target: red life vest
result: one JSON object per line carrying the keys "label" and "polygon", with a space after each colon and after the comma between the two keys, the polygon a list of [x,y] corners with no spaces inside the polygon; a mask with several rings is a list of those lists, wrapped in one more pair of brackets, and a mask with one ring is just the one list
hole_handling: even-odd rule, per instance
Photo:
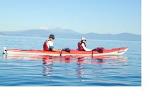
{"label": "red life vest", "polygon": [[49,49],[47,45],[47,41],[45,41],[43,45],[43,49],[44,51],[48,51]]}
{"label": "red life vest", "polygon": [[82,43],[84,43],[84,44],[86,48],[86,44],[84,42],[78,42],[78,50],[81,51],[85,51],[83,47],[82,48]]}

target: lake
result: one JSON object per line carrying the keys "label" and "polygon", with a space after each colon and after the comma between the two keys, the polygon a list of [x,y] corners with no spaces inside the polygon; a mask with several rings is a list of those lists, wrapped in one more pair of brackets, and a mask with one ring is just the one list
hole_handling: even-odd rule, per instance
{"label": "lake", "polygon": [[[68,58],[62,57],[50,57],[45,59],[27,58],[26,57],[22,58],[6,58],[2,53],[3,47],[11,48],[28,49],[42,49],[42,44],[48,37],[40,37],[18,36],[10,36],[0,35],[0,53],[1,51],[0,58],[0,86],[141,86],[141,41],[130,41],[108,40],[96,40],[88,39],[87,43],[89,48],[102,47],[108,48],[123,47],[128,47],[129,49],[123,56],[111,57],[107,59],[94,59],[86,57],[79,58],[67,57]],[[80,39],[71,39],[57,38],[56,36],[55,44],[55,48],[65,48],[69,47],[69,48],[73,49],[77,48],[77,43]]]}

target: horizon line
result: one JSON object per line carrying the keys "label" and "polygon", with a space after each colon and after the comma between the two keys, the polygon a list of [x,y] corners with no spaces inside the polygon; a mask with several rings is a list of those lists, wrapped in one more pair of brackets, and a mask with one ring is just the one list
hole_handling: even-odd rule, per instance
{"label": "horizon line", "polygon": [[75,31],[77,30],[69,29],[61,28],[55,27],[57,28],[46,29],[42,29],[38,28],[40,29],[36,28],[30,29],[26,29],[12,30],[5,30],[1,31],[0,29],[0,33],[7,32],[13,32],[26,31],[37,30],[50,31],[54,29],[60,29],[65,30],[69,30],[73,31],[77,33],[84,34],[92,33],[99,34],[113,34],[111,35],[120,34],[124,34],[125,33],[137,35],[141,35],[141,33],[125,32],[114,33],[112,32],[113,33],[107,32],[103,33],[97,32],[86,32],[86,33]]}

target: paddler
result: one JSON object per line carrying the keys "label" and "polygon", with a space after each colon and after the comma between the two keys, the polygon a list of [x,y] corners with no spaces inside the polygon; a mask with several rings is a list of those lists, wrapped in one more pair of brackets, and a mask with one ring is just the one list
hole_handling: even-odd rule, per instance
{"label": "paddler", "polygon": [[86,38],[82,37],[81,38],[80,42],[78,42],[78,50],[81,51],[91,51],[91,49],[88,49],[86,43]]}
{"label": "paddler", "polygon": [[55,36],[52,34],[50,34],[48,38],[44,43],[43,46],[43,50],[46,51],[53,51],[54,50],[54,46],[53,43],[54,45]]}

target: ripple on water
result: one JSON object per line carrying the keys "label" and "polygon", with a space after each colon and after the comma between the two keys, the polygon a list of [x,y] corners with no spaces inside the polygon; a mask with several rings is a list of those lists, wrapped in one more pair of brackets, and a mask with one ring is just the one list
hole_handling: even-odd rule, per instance
{"label": "ripple on water", "polygon": [[[43,60],[41,59],[36,60],[18,59],[3,59],[3,57],[0,57],[0,79],[1,77],[0,84],[2,86],[141,86],[141,57],[140,42],[120,41],[108,41],[102,40],[104,41],[96,40],[88,40],[93,44],[88,44],[90,45],[94,44],[99,45],[98,43],[106,47],[115,47],[126,46],[130,49],[129,50],[123,57],[115,57],[107,59],[101,59],[81,58],[79,59],[75,58],[67,59],[67,61],[64,61],[64,59],[55,58],[51,58],[49,64],[44,64]],[[22,45],[21,49],[31,49],[31,46],[36,49],[40,49],[41,48],[41,44],[39,43],[43,42],[44,38],[40,37],[38,37],[39,42],[38,40],[37,42],[37,38],[20,37],[16,36],[12,39],[12,37],[8,36],[4,36],[6,37],[0,38],[0,47],[6,46],[9,48],[20,48],[20,45]],[[68,43],[68,39],[60,39],[56,42],[61,45],[58,47],[63,48],[66,45],[62,43],[62,41],[69,44],[65,44],[70,46],[70,42],[74,45],[70,48],[74,48],[76,45],[77,39],[75,39],[69,42]],[[31,45],[25,45],[29,43],[31,43]],[[37,45],[34,44],[37,43]]]}

